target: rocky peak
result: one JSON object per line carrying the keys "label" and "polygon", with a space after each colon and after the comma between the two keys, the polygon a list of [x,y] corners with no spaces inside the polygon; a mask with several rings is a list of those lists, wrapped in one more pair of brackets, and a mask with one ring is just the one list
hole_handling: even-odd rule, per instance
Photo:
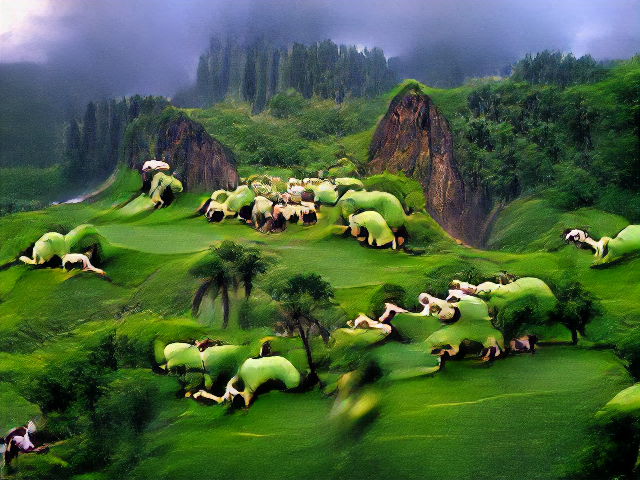
{"label": "rocky peak", "polygon": [[[387,112],[378,125],[370,145],[368,166],[370,174],[377,174],[386,171],[393,173],[403,172],[406,176],[418,180],[422,186],[426,199],[426,208],[430,215],[451,235],[476,245],[481,243],[481,239],[473,237],[477,227],[476,223],[482,224],[484,213],[480,214],[477,220],[470,220],[477,217],[476,199],[472,192],[466,192],[465,185],[454,161],[453,138],[447,121],[428,95],[424,94],[418,84],[409,84],[393,99]],[[472,209],[467,208],[467,197],[474,198]]]}
{"label": "rocky peak", "polygon": [[178,175],[186,191],[195,192],[209,192],[219,189],[233,189],[237,186],[239,179],[235,164],[233,153],[214,138],[209,135],[201,124],[190,119],[181,112],[177,117],[170,118],[162,122],[158,131],[156,147],[156,159],[162,159],[167,158],[172,168]]}

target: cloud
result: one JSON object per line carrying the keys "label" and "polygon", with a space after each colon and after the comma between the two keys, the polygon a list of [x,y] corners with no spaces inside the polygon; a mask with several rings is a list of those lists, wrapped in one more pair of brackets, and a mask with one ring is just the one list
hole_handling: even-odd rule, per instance
{"label": "cloud", "polygon": [[380,46],[388,56],[403,55],[412,61],[416,73],[434,68],[427,60],[449,61],[447,68],[461,68],[465,75],[491,73],[528,53],[550,48],[581,55],[588,52],[598,59],[631,57],[638,49],[640,34],[636,21],[640,16],[640,2],[633,0],[525,0],[430,0],[318,0],[142,0],[120,1],[98,0],[3,0],[0,4],[0,62],[28,61],[45,62],[95,85],[95,90],[107,94],[171,94],[194,79],[198,58],[206,49],[211,35],[235,35],[248,40],[262,35],[279,44],[308,43],[329,38],[338,43]]}

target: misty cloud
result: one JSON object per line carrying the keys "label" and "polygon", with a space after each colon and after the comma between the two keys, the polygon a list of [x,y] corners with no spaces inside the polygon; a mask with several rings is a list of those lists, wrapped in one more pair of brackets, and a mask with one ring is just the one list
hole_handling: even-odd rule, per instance
{"label": "misty cloud", "polygon": [[[0,32],[0,62],[24,60],[46,62],[91,85],[90,89],[100,94],[129,95],[134,93],[171,95],[194,80],[198,58],[206,49],[211,35],[234,35],[247,40],[263,35],[275,44],[308,43],[329,38],[339,43],[381,47],[387,56],[404,56],[416,77],[432,68],[460,69],[462,75],[483,75],[497,73],[529,52],[555,48],[579,56],[590,52],[596,59],[628,58],[639,50],[640,34],[636,21],[640,16],[640,2],[633,0],[552,1],[470,0],[445,1],[403,0],[340,1],[264,0],[215,1],[207,0],[139,0],[135,1],[71,0],[54,1],[32,0],[34,10],[9,30]],[[23,0],[4,0],[1,9]]]}

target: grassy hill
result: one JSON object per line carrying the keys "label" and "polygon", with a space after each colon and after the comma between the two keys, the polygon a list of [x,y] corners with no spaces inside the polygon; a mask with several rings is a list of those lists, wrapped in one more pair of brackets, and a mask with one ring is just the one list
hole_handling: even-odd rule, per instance
{"label": "grassy hill", "polygon": [[[312,227],[292,226],[280,234],[264,235],[233,219],[214,225],[192,214],[203,198],[190,194],[180,195],[170,207],[157,211],[136,212],[116,207],[136,193],[138,174],[122,172],[114,185],[88,203],[60,205],[37,211],[6,215],[0,220],[0,256],[4,264],[47,230],[66,230],[85,221],[94,224],[106,241],[104,269],[108,280],[90,273],[16,265],[0,272],[0,382],[0,428],[5,430],[43,412],[44,429],[55,441],[48,455],[22,455],[8,478],[188,478],[204,463],[208,465],[207,478],[238,476],[270,478],[360,478],[364,472],[413,478],[513,478],[526,469],[528,478],[556,478],[573,469],[582,449],[592,444],[588,420],[616,393],[634,382],[610,348],[637,328],[639,279],[638,258],[605,270],[589,270],[590,254],[562,244],[549,246],[556,228],[539,219],[540,229],[527,231],[528,248],[513,240],[523,227],[512,226],[507,216],[498,220],[492,241],[501,251],[481,251],[457,245],[422,213],[411,215],[408,227],[429,232],[413,242],[426,252],[418,257],[398,251],[363,248],[353,239],[331,234],[335,213],[332,207],[322,207],[318,224]],[[505,269],[519,276],[537,276],[552,284],[570,273],[598,298],[604,313],[587,326],[587,335],[576,348],[556,343],[570,340],[569,332],[561,327],[540,331],[545,343],[535,356],[510,358],[489,368],[471,356],[430,378],[410,373],[434,360],[418,343],[387,343],[361,350],[359,357],[340,359],[316,337],[311,344],[325,384],[369,358],[385,372],[379,381],[365,386],[357,395],[375,405],[375,414],[351,426],[330,415],[335,398],[318,389],[302,394],[273,392],[261,395],[248,412],[229,412],[223,406],[201,404],[175,395],[180,389],[179,378],[152,373],[154,345],[210,337],[257,348],[259,339],[272,333],[274,306],[264,289],[274,277],[302,271],[318,273],[334,287],[338,313],[326,321],[333,330],[362,311],[371,315],[371,299],[383,283],[398,285],[406,290],[405,307],[415,306],[417,294],[472,269],[487,277]],[[239,313],[242,293],[232,295],[231,326],[225,330],[220,329],[220,303],[206,302],[199,317],[190,317],[191,299],[200,282],[187,272],[211,245],[226,238],[258,247],[274,264],[256,283],[248,329],[240,327]],[[602,232],[612,234],[625,220],[596,211],[576,211],[567,220],[603,221]],[[305,363],[301,343],[295,338],[282,344],[283,353],[304,371]],[[514,217],[534,218],[532,201],[512,205]],[[115,371],[99,362],[110,351],[118,361]],[[523,418],[528,426],[522,435]]]}
{"label": "grassy hill", "polygon": [[[51,449],[47,455],[21,455],[14,467],[3,472],[9,478],[109,479],[114,478],[191,478],[204,470],[204,478],[352,478],[392,476],[402,478],[561,478],[579,471],[585,451],[600,444],[589,423],[598,410],[634,380],[628,369],[637,372],[640,260],[636,257],[600,270],[590,269],[591,255],[561,242],[563,227],[589,227],[593,237],[612,236],[636,218],[605,195],[575,206],[558,197],[559,185],[543,183],[527,186],[498,213],[485,251],[458,245],[423,211],[407,216],[411,253],[362,247],[354,238],[335,234],[336,207],[322,206],[316,226],[290,225],[284,233],[264,235],[233,218],[214,225],[193,214],[205,198],[195,194],[179,194],[172,206],[154,211],[135,200],[141,183],[138,173],[121,169],[110,186],[83,202],[42,207],[67,192],[61,169],[1,171],[1,204],[24,205],[4,210],[0,223],[0,432],[37,417]],[[447,364],[447,368],[434,374],[435,358],[425,349],[423,325],[410,326],[413,342],[363,340],[349,349],[312,337],[311,346],[323,386],[304,393],[264,392],[247,412],[196,402],[181,395],[188,376],[159,375],[155,357],[165,344],[208,337],[244,347],[256,356],[261,339],[275,334],[274,325],[283,313],[268,293],[277,280],[302,272],[319,274],[334,290],[334,307],[322,313],[322,322],[332,333],[362,312],[371,316],[379,306],[372,303],[386,288],[406,292],[397,300],[408,309],[419,309],[417,294],[427,291],[443,296],[452,278],[488,279],[501,272],[541,278],[555,291],[568,279],[579,283],[601,308],[576,346],[569,346],[570,332],[561,325],[535,327],[542,343],[536,355],[512,356],[489,367],[474,356]],[[357,175],[362,168],[376,123],[402,85],[387,94],[371,100],[353,99],[342,104],[292,97],[275,109],[252,116],[248,105],[229,102],[187,113],[236,154],[241,176],[259,173],[306,176],[334,167],[346,156]],[[271,265],[257,280],[248,303],[240,290],[231,294],[230,328],[221,329],[221,301],[206,299],[197,317],[190,316],[192,299],[201,282],[188,272],[211,247],[226,239],[258,248]],[[102,237],[104,278],[91,273],[9,263],[46,231],[65,233],[81,223],[92,223]],[[478,179],[500,177],[501,150],[478,152],[465,132],[472,119],[467,98],[485,84],[481,82],[448,91],[423,87],[450,120],[463,175],[473,175],[471,159],[488,161]],[[375,364],[379,376],[352,392],[355,407],[340,416],[334,412],[335,383],[341,374]],[[597,99],[635,79],[624,64],[598,85],[571,87]],[[308,368],[300,338],[275,338],[277,350],[303,372]],[[521,159],[538,158],[537,145],[521,143],[527,134],[514,131],[515,149]],[[607,148],[603,120],[612,121],[615,111],[602,108],[594,137],[597,148]],[[516,107],[507,99],[508,82],[489,85],[489,93],[502,95],[507,113]],[[494,118],[490,137],[508,127]],[[559,158],[559,165],[574,159]]]}

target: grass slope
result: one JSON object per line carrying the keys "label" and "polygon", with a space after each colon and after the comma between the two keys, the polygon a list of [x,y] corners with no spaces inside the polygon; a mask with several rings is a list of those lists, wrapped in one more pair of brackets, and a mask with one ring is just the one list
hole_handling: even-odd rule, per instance
{"label": "grass slope", "polygon": [[[119,410],[118,398],[145,398],[154,416],[135,437],[141,451],[134,455],[122,438],[112,440],[117,453],[113,464],[75,478],[189,478],[207,464],[206,477],[317,478],[360,478],[365,474],[411,478],[557,478],[590,441],[586,427],[591,416],[632,380],[612,352],[586,348],[589,344],[610,345],[629,332],[640,312],[637,300],[640,287],[638,258],[604,270],[589,270],[590,254],[552,241],[557,229],[533,214],[545,204],[535,199],[512,205],[497,221],[491,243],[502,251],[482,251],[458,246],[422,213],[410,216],[411,245],[425,249],[423,256],[362,247],[352,237],[342,238],[331,233],[338,212],[323,206],[317,226],[292,226],[281,234],[263,235],[232,218],[216,225],[191,215],[202,199],[198,195],[181,194],[171,207],[141,215],[117,208],[137,193],[136,174],[121,172],[115,184],[88,202],[50,207],[45,210],[9,215],[0,218],[0,254],[3,264],[49,229],[67,230],[80,223],[93,222],[105,240],[107,280],[88,273],[14,266],[0,273],[0,383],[0,427],[19,424],[38,413],[36,378],[51,369],[88,361],[107,336],[114,331],[123,364],[108,380],[97,408],[127,418],[129,410]],[[173,395],[180,387],[175,377],[159,377],[151,372],[154,346],[177,341],[192,341],[205,335],[257,349],[259,339],[274,332],[268,326],[277,312],[263,291],[274,277],[302,271],[318,273],[334,287],[340,311],[327,321],[336,328],[361,311],[370,314],[370,299],[384,282],[405,288],[408,307],[435,279],[444,282],[472,267],[486,276],[506,270],[520,276],[537,276],[552,284],[569,272],[601,301],[605,313],[588,326],[584,348],[544,345],[536,356],[513,357],[489,367],[472,359],[450,363],[444,371],[432,376],[390,375],[402,366],[409,370],[432,365],[434,359],[420,349],[420,344],[376,344],[346,358],[314,339],[312,347],[323,378],[330,383],[347,369],[372,357],[383,368],[383,378],[360,392],[376,404],[375,413],[350,428],[329,416],[334,400],[316,390],[303,394],[268,393],[261,396],[247,413],[239,411],[229,415],[224,407],[202,405]],[[238,316],[242,293],[232,294],[231,326],[220,331],[220,302],[205,301],[199,318],[190,318],[190,301],[199,284],[187,271],[211,244],[226,238],[257,246],[275,263],[267,274],[257,279],[253,302],[260,305],[250,330],[240,330]],[[15,478],[64,477],[78,471],[76,454],[84,443],[101,437],[87,429],[56,444],[47,456],[21,457]],[[603,231],[625,224],[623,219],[593,210],[580,210],[557,220],[602,225]],[[307,367],[299,339],[282,340],[278,348],[300,368]],[[568,340],[568,331],[557,329],[542,340]],[[80,416],[76,423],[83,426],[92,416]],[[527,217],[540,228],[525,228]]]}

